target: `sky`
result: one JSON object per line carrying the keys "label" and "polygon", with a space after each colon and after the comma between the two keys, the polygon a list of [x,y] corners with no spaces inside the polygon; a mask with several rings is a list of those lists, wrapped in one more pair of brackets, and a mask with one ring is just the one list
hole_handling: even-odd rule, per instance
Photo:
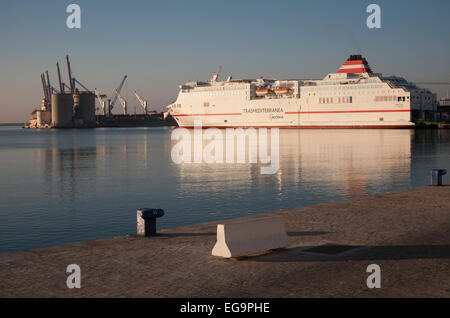
{"label": "sky", "polygon": [[[64,55],[69,54],[74,76],[90,89],[98,88],[102,94],[111,96],[125,74],[129,76],[122,91],[130,112],[142,112],[133,90],[148,100],[150,109],[161,111],[177,97],[178,85],[190,80],[207,80],[221,65],[223,78],[231,74],[235,78],[255,78],[261,76],[279,78],[322,78],[329,73],[335,72],[350,54],[364,54],[374,72],[388,74],[401,75],[414,82],[450,82],[450,0],[400,0],[390,1],[370,0],[317,0],[313,1],[289,0],[280,1],[252,0],[205,0],[126,1],[104,0],[41,1],[0,0],[0,123],[28,121],[32,110],[38,107],[43,96],[40,74],[48,69],[53,86],[57,87],[56,62],[61,63],[63,80],[68,83]],[[366,8],[371,2],[381,6],[381,29],[369,29],[366,24],[367,16]],[[66,8],[73,2],[81,7],[81,29],[68,29]],[[421,85],[443,96],[450,87]],[[120,112],[118,103],[114,112]]]}

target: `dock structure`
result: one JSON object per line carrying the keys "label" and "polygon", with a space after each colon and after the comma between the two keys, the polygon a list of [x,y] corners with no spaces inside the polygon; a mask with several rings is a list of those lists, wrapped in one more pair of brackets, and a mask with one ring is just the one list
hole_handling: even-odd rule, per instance
{"label": "dock structure", "polygon": [[[65,88],[66,84],[62,82],[60,68],[58,62],[56,63],[59,87],[57,88],[53,87],[51,83],[48,71],[45,72],[46,76],[42,73],[41,78],[44,94],[44,98],[42,99],[40,109],[38,108],[32,111],[31,115],[37,118],[31,118],[29,122],[24,125],[24,128],[92,128],[96,126],[95,109],[95,94],[83,85],[80,81],[73,77],[69,57],[70,56],[66,55],[68,78],[70,90],[66,93]],[[76,86],[77,83],[84,90],[80,91]]]}
{"label": "dock structure", "polygon": [[[68,54],[66,55],[68,79],[68,90],[66,91],[66,85],[62,80],[60,67],[58,61],[56,65],[59,85],[56,89],[51,83],[48,71],[41,74],[41,78],[43,93],[43,97],[40,107],[34,109],[30,115],[32,116],[28,122],[23,124],[23,128],[41,129],[80,128],[113,127],[152,127],[177,126],[176,121],[166,112],[148,111],[147,101],[135,92],[136,96],[144,109],[144,114],[129,114],[125,98],[120,94],[128,75],[124,76],[120,84],[113,92],[113,99],[107,99],[108,103],[107,105],[104,100],[108,95],[101,94],[96,88],[92,91],[83,84],[76,78],[72,76],[72,70]],[[111,112],[118,99],[122,105],[123,113],[118,115]],[[102,114],[96,115],[95,101],[97,98]]]}
{"label": "dock structure", "polygon": [[[216,228],[219,221],[159,231],[159,235],[147,238],[133,235],[0,255],[0,297],[244,297],[450,297],[450,185],[439,187],[425,187],[384,194],[373,195],[241,218],[232,221],[272,215],[283,215],[290,243],[289,248],[258,256],[233,259],[224,259],[212,256],[211,251],[216,241]],[[69,289],[66,285],[67,278],[66,267],[71,264],[78,264],[81,270],[81,288]],[[369,274],[366,269],[372,264],[380,265],[381,273],[381,288],[370,289],[366,283]]]}

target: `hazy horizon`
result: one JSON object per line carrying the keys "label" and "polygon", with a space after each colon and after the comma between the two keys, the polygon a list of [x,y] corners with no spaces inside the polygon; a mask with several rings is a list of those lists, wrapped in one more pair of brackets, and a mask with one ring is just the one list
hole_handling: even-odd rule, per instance
{"label": "hazy horizon", "polygon": [[[49,69],[51,82],[57,87],[56,62],[60,64],[63,80],[67,83],[65,55],[69,53],[74,76],[90,89],[98,88],[102,94],[110,96],[124,75],[128,75],[123,91],[130,113],[142,111],[133,93],[136,89],[149,103],[149,109],[161,111],[177,97],[178,85],[190,80],[207,80],[212,72],[223,66],[222,78],[232,74],[234,78],[255,78],[260,76],[280,78],[322,78],[329,73],[335,72],[350,54],[364,54],[374,72],[400,75],[413,82],[450,82],[450,43],[447,38],[450,30],[450,2],[437,0],[425,1],[285,1],[281,4],[270,1],[168,1],[163,2],[143,1],[90,1],[80,0],[71,2],[60,1],[1,1],[0,6],[0,37],[2,45],[0,56],[1,123],[28,121],[31,110],[39,106],[43,94],[39,75]],[[368,29],[366,7],[373,2],[381,6],[382,29]],[[68,29],[66,7],[71,3],[75,3],[81,6],[81,29]],[[436,86],[418,85],[429,88],[440,97],[450,88],[444,85]],[[121,107],[117,104],[114,112],[119,112]]]}

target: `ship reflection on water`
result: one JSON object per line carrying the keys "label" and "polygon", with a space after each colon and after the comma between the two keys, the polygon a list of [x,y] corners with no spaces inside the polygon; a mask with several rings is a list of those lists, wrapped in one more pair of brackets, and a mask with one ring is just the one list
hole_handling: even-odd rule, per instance
{"label": "ship reflection on water", "polygon": [[[283,192],[302,191],[311,191],[316,194],[325,193],[335,193],[348,197],[364,195],[390,184],[410,182],[411,162],[411,142],[415,131],[407,130],[280,130],[280,167],[276,174],[270,175],[262,175],[260,171],[261,164],[228,164],[224,163],[214,164],[181,164],[177,166],[180,179],[179,190],[190,191],[196,184],[200,186],[206,182],[219,192],[228,183],[232,186],[245,186],[251,183],[262,191],[270,187],[279,192],[279,197],[284,197]],[[221,180],[211,184],[210,180]]]}
{"label": "ship reflection on water", "polygon": [[167,213],[159,222],[159,228],[167,228],[314,204],[369,194],[391,191],[429,184],[430,168],[447,168],[450,161],[450,131],[378,130],[279,130],[279,168],[275,174],[261,174],[261,164],[205,164],[175,164],[171,158],[172,148],[176,142],[171,140],[172,129],[162,128],[126,129],[109,129],[50,131],[29,131],[9,129],[0,130],[0,253],[134,233],[136,209],[144,207],[163,208]]}

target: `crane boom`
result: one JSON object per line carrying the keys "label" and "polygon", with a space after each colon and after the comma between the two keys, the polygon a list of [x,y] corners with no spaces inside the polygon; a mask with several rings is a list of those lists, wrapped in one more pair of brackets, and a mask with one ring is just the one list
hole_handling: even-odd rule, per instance
{"label": "crane boom", "polygon": [[62,93],[63,95],[64,91],[64,90],[61,79],[61,75],[58,61],[56,64],[57,68],[58,80],[60,89],[60,93]]}
{"label": "crane boom", "polygon": [[115,91],[116,95],[119,99],[120,103],[122,104],[123,110],[123,114],[126,115],[127,113],[127,103],[125,99],[121,96],[120,92],[116,89]]}
{"label": "crane boom", "polygon": [[147,115],[148,114],[147,101],[142,98],[136,91],[134,91],[135,95],[144,109],[145,114]]}
{"label": "crane boom", "polygon": [[47,81],[48,97],[48,104],[52,104],[51,103],[52,87],[50,83],[49,74],[47,69],[46,74]]}
{"label": "crane boom", "polygon": [[[81,86],[84,90],[89,92],[92,91],[87,88],[79,81],[74,77],[72,78],[74,83],[74,84],[76,83]],[[75,85],[72,87],[75,89]]]}
{"label": "crane boom", "polygon": [[68,71],[69,82],[70,88],[70,92],[73,93],[74,93],[73,81],[72,80],[71,68],[70,64],[69,57],[70,56],[66,55],[66,59]]}
{"label": "crane boom", "polygon": [[41,79],[43,87],[44,97],[44,102],[46,108],[48,104],[48,90],[46,86],[46,84],[44,74],[41,74]]}
{"label": "crane boom", "polygon": [[116,102],[118,97],[118,92],[119,94],[123,86],[126,79],[127,79],[127,75],[126,74],[122,80],[122,81],[117,89],[115,89],[114,96],[114,97],[110,105],[110,110],[112,110]]}

